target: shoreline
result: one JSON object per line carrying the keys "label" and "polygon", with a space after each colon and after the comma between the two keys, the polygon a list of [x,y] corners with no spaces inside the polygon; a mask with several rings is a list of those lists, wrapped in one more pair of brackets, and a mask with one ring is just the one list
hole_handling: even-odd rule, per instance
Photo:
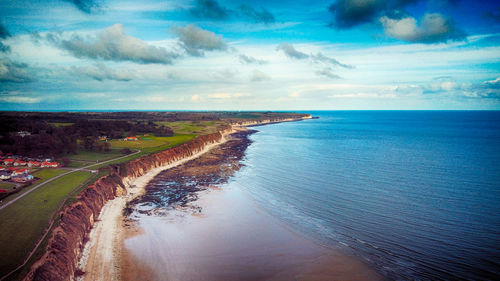
{"label": "shoreline", "polygon": [[[127,225],[123,242],[122,258],[124,273],[124,280],[136,280],[142,276],[148,276],[148,280],[316,280],[381,280],[381,276],[361,261],[336,249],[324,246],[307,237],[294,231],[256,205],[239,186],[225,180],[234,176],[205,167],[209,165],[229,166],[232,161],[241,162],[235,155],[246,150],[247,146],[228,142],[186,164],[164,172],[148,185],[148,196],[134,203],[136,207],[131,225]],[[157,203],[162,198],[173,198],[178,196],[186,198],[166,204]],[[248,134],[242,133],[234,136],[233,141],[244,143],[248,138]],[[188,191],[192,196],[186,195],[183,191]],[[201,186],[194,190],[191,186]],[[210,180],[204,178],[208,173]],[[166,194],[160,190],[169,190]],[[147,210],[153,204],[153,209]]]}
{"label": "shoreline", "polygon": [[123,240],[124,230],[122,224],[123,218],[123,212],[126,206],[126,203],[143,194],[147,183],[155,177],[160,172],[177,166],[194,159],[209,151],[213,148],[227,141],[226,136],[234,131],[232,129],[230,133],[223,133],[221,141],[207,145],[200,151],[189,157],[184,158],[163,166],[152,169],[145,174],[128,183],[126,190],[127,194],[123,196],[119,196],[107,202],[102,209],[96,222],[89,235],[89,240],[85,245],[78,263],[78,267],[84,274],[76,279],[78,280],[120,280],[120,267],[121,241]]}
{"label": "shoreline", "polygon": [[125,227],[123,224],[124,218],[123,213],[127,203],[144,193],[147,183],[159,173],[195,159],[227,141],[227,136],[235,132],[248,130],[247,127],[257,125],[262,125],[286,122],[300,121],[313,118],[310,116],[305,116],[297,119],[292,118],[279,120],[264,120],[235,123],[230,125],[230,130],[220,131],[222,137],[220,141],[206,145],[202,150],[188,157],[184,158],[163,166],[151,169],[144,175],[139,177],[132,181],[124,179],[126,187],[124,189],[126,195],[117,196],[113,199],[106,202],[88,235],[88,240],[83,245],[83,249],[79,258],[76,266],[78,273],[75,279],[80,281],[89,280],[120,280],[122,259],[121,258]]}

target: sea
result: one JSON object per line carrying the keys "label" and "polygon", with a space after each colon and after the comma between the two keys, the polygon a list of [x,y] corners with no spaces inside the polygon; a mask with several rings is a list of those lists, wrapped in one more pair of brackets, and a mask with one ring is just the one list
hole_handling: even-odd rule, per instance
{"label": "sea", "polygon": [[253,142],[248,148],[243,163],[245,167],[235,174],[229,184],[241,189],[260,207],[294,231],[325,246],[340,249],[360,259],[390,280],[500,280],[500,111],[309,111],[316,119],[255,127],[259,132],[250,136]]}

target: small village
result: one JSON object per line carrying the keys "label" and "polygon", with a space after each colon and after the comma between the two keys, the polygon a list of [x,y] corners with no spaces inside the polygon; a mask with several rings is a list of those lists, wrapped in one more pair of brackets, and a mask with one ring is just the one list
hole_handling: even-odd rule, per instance
{"label": "small village", "polygon": [[[0,178],[1,182],[6,183],[13,183],[16,187],[21,184],[25,185],[30,184],[36,179],[32,174],[33,170],[37,170],[40,168],[56,168],[61,167],[59,163],[54,161],[51,159],[35,159],[21,156],[10,153],[4,155],[0,150]],[[6,194],[17,190],[10,190],[2,188],[0,190],[0,194]]]}

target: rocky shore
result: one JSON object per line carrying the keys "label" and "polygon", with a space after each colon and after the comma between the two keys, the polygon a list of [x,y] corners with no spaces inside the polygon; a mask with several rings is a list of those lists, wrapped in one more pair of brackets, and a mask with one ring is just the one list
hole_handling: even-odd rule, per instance
{"label": "rocky shore", "polygon": [[183,159],[187,159],[202,151],[209,145],[223,141],[223,134],[230,132],[231,127],[224,131],[208,135],[199,136],[191,141],[173,148],[152,155],[148,155],[126,163],[112,167],[113,171],[110,175],[101,178],[82,192],[76,202],[68,206],[60,212],[60,223],[53,232],[46,248],[46,252],[34,265],[24,280],[45,280],[49,281],[66,280],[73,280],[83,273],[78,267],[78,263],[82,255],[85,245],[89,239],[89,234],[103,208],[107,202],[121,196],[126,195],[133,182],[140,177],[146,175],[150,170],[167,166]]}
{"label": "rocky shore", "polygon": [[[85,260],[84,253],[90,238],[90,234],[100,217],[106,204],[116,198],[121,198],[122,203],[120,213],[126,205],[125,203],[141,194],[140,190],[134,189],[135,184],[139,183],[144,185],[157,174],[161,171],[195,158],[206,151],[208,147],[213,147],[225,140],[224,136],[230,133],[237,127],[261,124],[302,120],[312,118],[308,114],[295,119],[284,119],[262,120],[247,122],[233,122],[231,126],[213,134],[199,136],[191,141],[161,152],[141,157],[126,163],[112,166],[110,174],[99,179],[83,191],[78,197],[76,201],[59,212],[59,224],[53,231],[46,247],[45,254],[38,260],[34,264],[23,280],[44,280],[51,281],[80,279],[85,273],[81,268],[81,259]],[[110,217],[116,217],[116,207],[113,207]],[[118,276],[112,275],[112,279]]]}

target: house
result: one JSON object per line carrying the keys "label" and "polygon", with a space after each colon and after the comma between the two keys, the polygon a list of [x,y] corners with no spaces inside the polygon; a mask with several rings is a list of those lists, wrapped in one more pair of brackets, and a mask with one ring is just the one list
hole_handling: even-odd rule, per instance
{"label": "house", "polygon": [[55,162],[49,162],[45,161],[41,163],[41,167],[43,168],[44,167],[50,167],[57,168],[59,165],[59,163]]}
{"label": "house", "polygon": [[19,175],[21,176],[12,177],[12,179],[14,182],[21,183],[25,183],[30,181],[34,179],[35,178],[31,175]]}
{"label": "house", "polygon": [[27,164],[28,163],[22,160],[15,160],[13,164],[15,166],[26,166]]}
{"label": "house", "polygon": [[139,139],[136,137],[127,137],[123,140],[128,141],[136,141]]}
{"label": "house", "polygon": [[12,176],[17,176],[27,174],[29,174],[29,170],[27,169],[18,169],[14,171],[11,175]]}
{"label": "house", "polygon": [[0,172],[0,179],[3,180],[7,180],[11,178],[11,174],[8,172]]}
{"label": "house", "polygon": [[15,160],[10,158],[6,159],[3,160],[5,161],[3,161],[5,165],[11,165],[13,164]]}
{"label": "house", "polygon": [[17,135],[23,138],[26,136],[30,136],[31,134],[30,132],[24,131],[20,131],[16,133],[18,134]]}
{"label": "house", "polygon": [[28,167],[39,167],[41,166],[41,162],[35,161],[29,161],[28,163]]}

